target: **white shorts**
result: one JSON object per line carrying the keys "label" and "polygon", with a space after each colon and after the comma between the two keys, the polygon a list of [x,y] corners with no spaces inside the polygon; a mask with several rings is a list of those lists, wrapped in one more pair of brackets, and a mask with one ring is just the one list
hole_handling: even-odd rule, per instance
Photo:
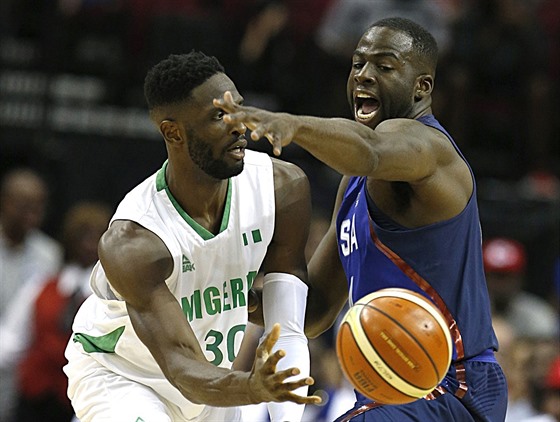
{"label": "white shorts", "polygon": [[110,371],[86,353],[80,350],[81,346],[74,344],[70,341],[65,353],[69,363],[63,368],[69,380],[68,394],[77,417],[80,422],[170,422],[200,421],[233,422],[242,420],[240,407],[217,407],[205,406],[199,415],[190,419],[186,418],[180,408],[162,397],[149,387]]}

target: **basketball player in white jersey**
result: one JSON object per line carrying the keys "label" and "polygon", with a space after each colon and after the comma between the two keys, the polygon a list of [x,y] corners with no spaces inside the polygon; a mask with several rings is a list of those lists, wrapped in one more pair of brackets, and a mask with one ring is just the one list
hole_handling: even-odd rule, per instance
{"label": "basketball player in white jersey", "polygon": [[[79,421],[157,422],[176,421],[241,421],[239,406],[267,402],[272,421],[300,421],[305,404],[321,402],[319,397],[306,395],[313,380],[309,375],[309,352],[303,330],[307,289],[307,274],[304,253],[311,211],[309,185],[304,173],[292,164],[273,159],[266,154],[246,150],[245,126],[226,124],[212,101],[230,90],[238,104],[243,99],[217,59],[198,52],[170,56],[149,70],[144,86],[151,117],[164,138],[168,156],[162,168],[128,193],[119,206],[98,246],[100,259],[91,275],[92,294],[77,313],[66,352],[69,395]],[[252,371],[246,372],[230,369],[239,349],[247,321],[250,288],[259,270],[265,273],[262,296],[266,332],[257,350]]]}

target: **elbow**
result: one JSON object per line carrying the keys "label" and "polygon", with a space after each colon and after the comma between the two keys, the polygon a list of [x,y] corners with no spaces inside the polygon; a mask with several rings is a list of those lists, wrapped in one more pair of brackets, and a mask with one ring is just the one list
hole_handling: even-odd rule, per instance
{"label": "elbow", "polygon": [[304,330],[305,336],[310,339],[315,339],[332,327],[335,321],[335,318],[331,318],[328,314],[318,318],[318,313],[315,313],[312,317],[311,313],[307,313],[307,315]]}
{"label": "elbow", "polygon": [[379,166],[380,158],[379,153],[375,151],[371,154],[371,158],[369,161],[369,167],[368,171],[366,175],[368,176],[370,175],[374,175]]}
{"label": "elbow", "polygon": [[308,339],[315,339],[317,338],[326,331],[326,329],[322,329],[316,326],[306,326],[305,329],[305,334]]}
{"label": "elbow", "polygon": [[373,150],[369,150],[368,153],[363,153],[359,161],[352,164],[343,174],[350,176],[374,176],[379,166],[380,159],[379,152]]}

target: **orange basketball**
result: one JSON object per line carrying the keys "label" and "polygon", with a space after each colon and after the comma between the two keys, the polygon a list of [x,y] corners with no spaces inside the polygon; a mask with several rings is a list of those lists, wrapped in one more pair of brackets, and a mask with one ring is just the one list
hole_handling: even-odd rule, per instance
{"label": "orange basketball", "polygon": [[385,404],[402,404],[412,402],[429,394],[443,379],[451,362],[452,352],[452,339],[444,317],[434,304],[423,296],[410,290],[398,288],[387,288],[368,294],[352,306],[344,316],[337,335],[337,354],[343,372],[354,388],[367,397],[377,402]]}

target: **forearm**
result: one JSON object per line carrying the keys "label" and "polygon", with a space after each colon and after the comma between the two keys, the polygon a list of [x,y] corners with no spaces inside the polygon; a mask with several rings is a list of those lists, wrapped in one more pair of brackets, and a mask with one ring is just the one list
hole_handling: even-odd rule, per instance
{"label": "forearm", "polygon": [[[283,360],[279,362],[278,369],[285,370],[296,366],[300,371],[299,376],[309,377],[310,369],[310,358],[307,340],[303,331],[305,315],[306,299],[308,287],[302,280],[292,274],[280,273],[270,273],[265,275],[263,289],[263,308],[265,327],[265,331],[270,331],[273,325],[277,323],[281,325],[280,336],[274,350],[283,350],[287,353]],[[305,406],[287,402],[289,403],[269,403],[268,408],[270,416],[272,422],[281,421],[297,422],[301,420]],[[293,391],[302,396],[307,396],[308,386]]]}
{"label": "forearm", "polygon": [[378,155],[375,149],[375,133],[372,129],[351,120],[340,118],[321,118],[309,116],[293,116],[297,121],[297,129],[293,141],[330,167],[342,174],[353,176],[366,176],[372,174],[377,165]]}
{"label": "forearm", "polygon": [[257,399],[252,393],[249,382],[250,372],[236,371],[228,369],[216,367],[209,363],[206,365],[199,362],[194,362],[190,365],[188,364],[169,377],[170,382],[190,401],[194,403],[221,407],[246,405],[259,403],[261,400]]}
{"label": "forearm", "polygon": [[340,303],[329,305],[327,300],[322,296],[317,295],[313,289],[310,289],[308,298],[305,322],[305,335],[309,338],[313,339],[316,338],[332,327],[344,306],[346,299],[340,300]]}
{"label": "forearm", "polygon": [[128,309],[132,324],[139,338],[148,348],[167,379],[173,385],[190,401],[194,403],[221,406],[252,404],[258,402],[251,398],[249,387],[249,373],[231,370],[214,366],[206,358],[199,345],[191,328],[186,323],[176,302],[161,305],[149,312],[142,312],[128,305]]}
{"label": "forearm", "polygon": [[274,155],[280,155],[282,147],[294,142],[328,165],[342,174],[356,176],[368,176],[372,174],[378,163],[378,153],[377,149],[378,135],[373,129],[349,119],[339,118],[322,118],[311,116],[294,115],[287,113],[276,113],[235,103],[230,92],[226,92],[223,98],[214,99],[214,106],[223,110],[228,114],[224,116],[224,121],[229,124],[243,124],[252,131],[251,138],[255,141],[266,137],[273,146]]}

